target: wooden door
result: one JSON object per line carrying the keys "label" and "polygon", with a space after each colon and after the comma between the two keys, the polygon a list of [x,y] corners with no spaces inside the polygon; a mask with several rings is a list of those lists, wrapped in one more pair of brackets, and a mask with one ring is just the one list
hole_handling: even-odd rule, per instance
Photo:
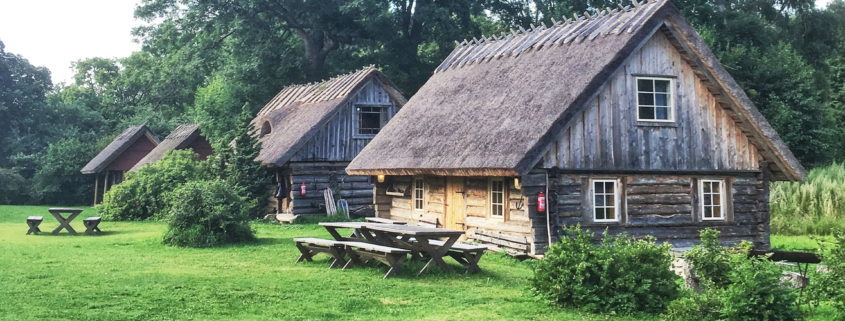
{"label": "wooden door", "polygon": [[445,216],[443,224],[445,228],[463,230],[464,228],[464,177],[447,177],[446,188],[446,203]]}

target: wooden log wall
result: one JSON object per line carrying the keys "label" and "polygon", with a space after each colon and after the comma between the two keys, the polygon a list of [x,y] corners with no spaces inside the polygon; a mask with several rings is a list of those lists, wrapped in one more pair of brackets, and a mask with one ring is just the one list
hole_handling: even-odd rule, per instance
{"label": "wooden log wall", "polygon": [[[697,78],[692,68],[662,33],[656,33],[629,62],[588,105],[588,109],[575,118],[559,139],[545,155],[541,163],[543,168],[642,170],[758,170],[759,153],[738,126],[719,104],[701,80]],[[657,75],[674,77],[675,123],[637,122],[636,75]]]}
{"label": "wooden log wall", "polygon": [[[523,190],[515,187],[512,178],[505,178],[505,184],[508,188],[507,203],[508,208],[505,219],[490,219],[489,188],[489,177],[464,177],[464,198],[465,210],[464,225],[469,237],[474,239],[476,230],[486,233],[495,233],[497,239],[510,237],[523,239],[532,244],[533,240],[531,220],[528,215],[528,201],[523,195]],[[426,198],[424,211],[413,210],[413,176],[392,176],[383,184],[377,184],[374,192],[376,196],[375,203],[378,216],[410,222],[415,225],[420,219],[437,220],[442,224],[445,220],[446,205],[446,177],[440,176],[424,176],[424,185]],[[391,183],[407,184],[412,187],[402,196],[387,195],[386,190]],[[543,175],[543,185],[546,180]],[[484,240],[476,239],[484,243]]]}
{"label": "wooden log wall", "polygon": [[[320,205],[325,206],[323,194],[326,188],[331,188],[336,196],[347,200],[350,208],[373,205],[374,185],[368,176],[358,176],[346,175],[345,169],[348,163],[344,162],[308,162],[306,163],[288,163],[291,180],[292,213],[296,215],[326,215],[325,210],[320,209]],[[306,185],[306,195],[300,195],[300,188],[303,181]]]}
{"label": "wooden log wall", "polygon": [[355,110],[355,105],[382,106],[387,108],[388,119],[392,118],[398,110],[398,104],[392,100],[377,80],[371,80],[368,84],[361,88],[347,104],[341,108],[340,112],[331,119],[324,128],[319,131],[291,158],[291,162],[314,161],[335,161],[350,162],[371,140],[376,135],[357,135],[357,122]]}
{"label": "wooden log wall", "polygon": [[[768,205],[768,178],[762,173],[750,173],[715,176],[618,174],[594,174],[586,175],[570,174],[560,175],[550,182],[555,186],[554,203],[557,210],[554,240],[559,239],[559,227],[581,224],[582,228],[591,230],[599,236],[606,229],[612,234],[626,232],[636,237],[655,236],[659,242],[668,242],[677,247],[689,247],[700,242],[700,230],[709,227],[721,231],[721,239],[724,244],[732,244],[745,240],[752,242],[758,249],[770,249]],[[593,221],[592,205],[589,182],[596,178],[604,179],[615,178],[620,179],[624,195],[620,207],[620,222],[600,223]],[[702,221],[698,196],[698,179],[725,179],[726,203],[726,221]],[[535,236],[546,232],[535,230]]]}

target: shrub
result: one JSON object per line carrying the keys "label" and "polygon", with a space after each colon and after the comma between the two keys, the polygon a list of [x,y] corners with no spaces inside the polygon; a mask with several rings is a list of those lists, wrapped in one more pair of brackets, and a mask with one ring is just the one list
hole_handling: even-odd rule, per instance
{"label": "shrub", "polygon": [[626,234],[611,237],[606,231],[600,246],[592,243],[593,233],[581,231],[580,226],[565,228],[566,237],[549,248],[544,259],[536,264],[531,282],[535,293],[554,304],[566,307],[578,308],[592,312],[612,312],[628,314],[635,312],[657,313],[665,311],[667,304],[679,296],[680,290],[675,280],[679,277],[670,270],[672,258],[670,252],[671,246],[667,244],[656,245],[652,237],[642,240],[635,240]]}
{"label": "shrub", "polygon": [[164,244],[185,247],[209,247],[223,244],[240,242],[254,239],[254,234],[248,223],[249,218],[248,211],[251,204],[241,197],[223,181],[218,180],[210,181],[195,181],[187,183],[173,192],[170,209],[167,219],[169,226],[164,237]]}
{"label": "shrub", "polygon": [[126,180],[120,184],[114,186],[104,197],[100,212],[105,219],[117,221],[130,220],[143,220],[151,218],[162,219],[167,212],[169,202],[168,197],[176,188],[189,181],[205,179],[208,175],[206,162],[197,161],[197,154],[190,150],[170,151],[159,161],[154,164],[144,166],[135,172],[127,172]]}
{"label": "shrub", "polygon": [[845,231],[839,230],[834,234],[835,238],[834,245],[823,258],[823,263],[828,269],[827,273],[817,273],[815,279],[811,283],[815,290],[819,292],[823,298],[829,300],[837,312],[836,320],[845,320]]}
{"label": "shrub", "polygon": [[701,281],[701,293],[690,293],[685,297],[669,304],[667,320],[794,320],[800,317],[796,304],[796,297],[794,290],[781,282],[783,269],[779,266],[763,257],[749,257],[750,244],[746,242],[732,248],[719,246],[719,232],[708,228],[701,232],[702,244],[687,252],[686,258]]}

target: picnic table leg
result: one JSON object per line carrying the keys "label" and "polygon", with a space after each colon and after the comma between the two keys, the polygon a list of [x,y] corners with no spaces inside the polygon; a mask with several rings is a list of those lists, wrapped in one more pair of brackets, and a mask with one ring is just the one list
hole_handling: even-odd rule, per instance
{"label": "picnic table leg", "polygon": [[343,267],[342,269],[344,270],[352,266],[357,265],[361,266],[363,262],[361,260],[360,256],[354,251],[349,248],[351,247],[346,247],[346,253],[349,255],[350,259]]}
{"label": "picnic table leg", "polygon": [[392,254],[388,254],[386,258],[391,268],[382,279],[385,279],[395,274],[399,275],[403,274],[402,265],[406,259],[406,255],[397,256]]}
{"label": "picnic table leg", "polygon": [[296,259],[295,264],[299,263],[304,260],[306,260],[309,262],[313,262],[312,258],[314,254],[312,251],[303,245],[299,243],[295,244],[299,250],[300,250],[301,254],[297,260]]}
{"label": "picnic table leg", "polygon": [[446,241],[442,247],[436,248],[429,244],[427,237],[417,237],[418,242],[419,246],[423,249],[425,253],[430,255],[431,257],[428,263],[422,269],[419,274],[421,275],[428,267],[433,260],[444,272],[449,272],[449,267],[446,263],[442,258],[448,251],[451,247],[457,241],[460,236],[453,236]]}
{"label": "picnic table leg", "polygon": [[67,219],[63,218],[60,213],[56,213],[50,212],[59,222],[61,225],[52,231],[52,235],[58,235],[62,228],[67,229],[69,233],[73,235],[77,235],[77,232],[70,226],[70,222],[77,216],[82,212],[76,212],[69,215]]}
{"label": "picnic table leg", "polygon": [[336,228],[327,226],[325,226],[326,229],[335,240],[339,241],[343,241],[345,239],[337,232]]}
{"label": "picnic table leg", "polygon": [[26,234],[27,235],[33,233],[36,235],[38,235],[41,231],[38,226],[41,224],[41,221],[29,221],[28,219],[27,224],[28,224],[30,228]]}
{"label": "picnic table leg", "polygon": [[329,248],[330,254],[334,259],[334,260],[329,267],[329,269],[342,265],[346,263],[344,259],[344,251],[337,247],[333,246]]}

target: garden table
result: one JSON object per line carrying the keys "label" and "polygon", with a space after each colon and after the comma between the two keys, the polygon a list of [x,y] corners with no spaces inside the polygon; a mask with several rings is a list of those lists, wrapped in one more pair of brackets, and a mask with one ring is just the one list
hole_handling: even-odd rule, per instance
{"label": "garden table", "polygon": [[[444,262],[443,258],[461,236],[465,234],[465,231],[451,229],[376,223],[356,222],[333,223],[325,222],[319,224],[325,227],[333,237],[340,241],[348,241],[365,239],[367,242],[387,246],[411,250],[414,257],[423,254],[429,258],[427,263],[418,274],[424,273],[433,262],[445,272],[449,272],[449,266]],[[338,228],[351,228],[357,230],[354,234],[356,239],[349,237],[343,237],[335,230]],[[436,245],[429,241],[438,241],[442,238],[446,240],[441,244]]]}
{"label": "garden table", "polygon": [[[72,222],[84,209],[72,208],[49,208],[48,210],[57,220],[61,224],[57,228],[52,231],[52,235],[58,235],[60,231],[64,228],[72,235],[77,235],[76,231],[70,226],[70,222]],[[68,214],[67,219],[61,214]]]}

